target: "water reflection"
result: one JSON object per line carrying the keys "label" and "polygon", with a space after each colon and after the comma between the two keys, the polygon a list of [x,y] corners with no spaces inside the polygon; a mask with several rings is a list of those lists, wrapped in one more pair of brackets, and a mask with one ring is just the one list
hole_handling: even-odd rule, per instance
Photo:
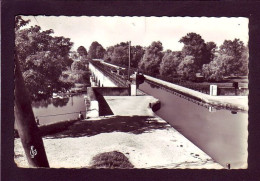
{"label": "water reflection", "polygon": [[[52,104],[56,107],[61,107],[66,106],[69,101],[69,98],[65,98],[59,99],[61,98],[55,98],[57,99],[52,99]],[[73,103],[72,104],[73,106]]]}
{"label": "water reflection", "polygon": [[154,84],[150,84],[151,88],[156,88],[156,89],[160,88],[158,85]]}
{"label": "water reflection", "polygon": [[71,97],[67,97],[62,99],[58,98],[52,98],[35,102],[32,103],[32,106],[35,117],[38,117],[39,119],[40,124],[47,124],[62,121],[71,119],[75,119],[77,118],[80,111],[84,114],[85,114],[86,108],[84,101],[84,96],[83,94],[81,95],[76,95]]}
{"label": "water reflection", "polygon": [[209,106],[209,112],[216,112],[216,108],[211,106]]}
{"label": "water reflection", "polygon": [[[37,108],[46,108],[50,105],[54,105],[56,107],[62,107],[66,106],[69,101],[69,97],[65,98],[49,98],[45,100],[44,99],[39,101],[33,101],[32,103],[32,107]],[[72,104],[73,106],[73,102],[72,100]]]}
{"label": "water reflection", "polygon": [[48,106],[48,105],[52,104],[52,100],[49,98],[49,99],[37,101],[33,101],[32,103],[32,107],[35,108],[47,108]]}

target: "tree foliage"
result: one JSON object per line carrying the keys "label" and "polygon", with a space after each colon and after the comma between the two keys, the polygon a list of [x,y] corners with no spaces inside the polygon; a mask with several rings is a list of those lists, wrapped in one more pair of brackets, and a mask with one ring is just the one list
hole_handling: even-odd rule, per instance
{"label": "tree foliage", "polygon": [[74,71],[82,70],[86,70],[86,67],[82,62],[78,61],[74,61],[71,66],[71,70]]}
{"label": "tree foliage", "polygon": [[77,51],[70,51],[69,56],[69,58],[73,60],[74,61],[80,61],[80,57]]}
{"label": "tree foliage", "polygon": [[102,46],[101,44],[100,44],[96,41],[92,43],[89,49],[88,56],[88,58],[93,59],[102,59],[104,58],[105,50]]}
{"label": "tree foliage", "polygon": [[194,66],[198,69],[193,71],[199,71],[201,68],[203,64],[207,64],[208,63],[212,60],[214,56],[214,52],[216,47],[216,44],[212,42],[206,43],[205,42],[199,34],[193,33],[188,33],[187,35],[181,38],[179,42],[183,43],[184,45],[183,49],[182,50],[183,57],[188,56],[193,56],[194,58],[194,64],[196,64],[196,66]]}
{"label": "tree foliage", "polygon": [[244,46],[243,42],[238,39],[234,39],[233,41],[229,40],[225,40],[223,44],[220,47],[220,49],[217,56],[208,64],[203,65],[202,73],[207,80],[213,80],[218,81],[223,80],[224,76],[237,75],[247,75],[248,73],[248,49]]}
{"label": "tree foliage", "polygon": [[88,62],[87,57],[88,54],[86,48],[84,46],[80,46],[79,48],[78,46],[77,52],[79,60],[85,63],[87,63]]}
{"label": "tree foliage", "polygon": [[162,43],[159,41],[155,42],[151,42],[153,43],[148,47],[146,49],[143,57],[140,63],[139,64],[139,69],[140,69],[146,73],[152,76],[160,75],[159,74],[159,69],[161,61],[162,61],[163,53],[162,54],[163,48]]}
{"label": "tree foliage", "polygon": [[15,31],[19,30],[20,28],[26,25],[31,21],[29,20],[23,20],[21,16],[16,16],[15,19]]}
{"label": "tree foliage", "polygon": [[223,44],[220,47],[219,53],[222,55],[226,55],[232,57],[232,60],[229,61],[229,64],[226,64],[226,70],[225,74],[227,75],[228,74],[241,75],[247,72],[248,53],[246,47],[245,47],[243,42],[238,39],[234,39],[233,41],[229,40],[225,40]]}
{"label": "tree foliage", "polygon": [[79,48],[78,46],[77,53],[82,57],[86,57],[87,55],[87,51],[85,47],[84,46],[80,46]]}
{"label": "tree foliage", "polygon": [[104,61],[109,62],[113,61],[112,60],[111,57],[113,56],[114,50],[114,46],[111,46],[107,48],[106,51],[105,55],[104,56]]}
{"label": "tree foliage", "polygon": [[136,46],[131,46],[130,53],[131,51],[131,62],[130,66],[136,68],[138,68],[138,65],[141,60],[143,56],[145,51],[144,51],[143,47],[142,47],[138,45]]}
{"label": "tree foliage", "polygon": [[217,55],[219,56],[215,57],[213,61],[212,61],[208,64],[204,64],[202,69],[202,73],[206,80],[211,81],[219,81],[223,80],[224,76],[226,73],[226,65],[230,63],[232,61],[232,57],[231,56],[223,55]]}
{"label": "tree foliage", "polygon": [[120,44],[115,46],[113,50],[113,52],[111,58],[111,63],[112,63],[123,66],[127,66],[129,61],[129,47],[128,43],[123,43],[125,42],[121,43]]}
{"label": "tree foliage", "polygon": [[178,73],[180,77],[186,80],[190,80],[194,81],[196,79],[196,75],[197,71],[196,73],[197,68],[195,62],[195,57],[191,56],[185,56],[183,60],[180,63],[177,69],[177,73]]}
{"label": "tree foliage", "polygon": [[[106,62],[108,62],[122,66],[128,66],[129,62],[129,43],[127,42],[121,42],[121,43],[114,46],[111,46],[107,48],[104,58]],[[138,67],[138,63],[139,63],[144,53],[144,51],[142,47],[140,46],[131,46],[130,49],[130,55],[131,57],[130,66],[136,68]]]}
{"label": "tree foliage", "polygon": [[166,78],[172,78],[177,76],[177,73],[178,67],[181,61],[181,52],[176,52],[166,51],[162,59],[162,61],[160,65],[160,75]]}
{"label": "tree foliage", "polygon": [[59,81],[59,76],[61,75],[62,71],[67,69],[71,65],[73,61],[69,57],[69,53],[71,48],[73,44],[69,38],[60,37],[56,37],[52,36],[54,30],[41,31],[40,26],[31,26],[30,28],[20,29],[20,27],[25,25],[29,21],[24,21],[19,15],[16,19],[15,44],[15,56],[18,58],[25,81],[26,86],[28,89],[30,94],[33,98],[37,98],[39,93],[44,94],[50,94],[53,89],[59,89],[63,87],[63,83]]}
{"label": "tree foliage", "polygon": [[240,59],[241,63],[241,67],[239,69],[239,75],[243,75],[244,76],[248,75],[248,67],[249,55],[248,48],[246,47],[243,52]]}

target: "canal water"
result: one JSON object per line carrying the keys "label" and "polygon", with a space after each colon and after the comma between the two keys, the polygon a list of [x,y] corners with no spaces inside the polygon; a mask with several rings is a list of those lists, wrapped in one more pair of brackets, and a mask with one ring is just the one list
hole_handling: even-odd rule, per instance
{"label": "canal water", "polygon": [[139,86],[139,89],[150,95],[151,95],[160,100],[161,104],[161,108],[155,112],[156,114],[165,120],[192,142],[210,156],[217,162],[226,168],[226,164],[230,164],[231,168],[243,168],[247,167],[247,143],[248,133],[247,129],[248,125],[248,114],[239,112],[232,114],[230,110],[217,110],[214,112],[210,112],[208,108],[203,107],[196,104],[160,88],[145,82]]}
{"label": "canal water", "polygon": [[73,119],[77,119],[80,111],[81,111],[84,116],[85,114],[86,108],[84,101],[84,96],[82,93],[81,95],[77,95],[70,97],[61,99],[59,98],[52,99],[54,98],[52,98],[45,100],[34,102],[33,101],[32,106],[35,117],[38,117],[39,119],[40,124],[47,124]]}

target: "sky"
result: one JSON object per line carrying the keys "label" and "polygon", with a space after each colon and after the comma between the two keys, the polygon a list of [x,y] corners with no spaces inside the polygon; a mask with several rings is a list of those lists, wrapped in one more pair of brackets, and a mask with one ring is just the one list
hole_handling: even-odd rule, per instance
{"label": "sky", "polygon": [[70,39],[74,43],[73,50],[76,50],[79,46],[83,46],[88,50],[92,42],[95,41],[99,42],[104,48],[123,42],[131,41],[131,45],[140,45],[146,47],[150,45],[154,41],[161,41],[165,50],[169,49],[173,51],[180,51],[184,45],[178,41],[188,33],[193,32],[200,34],[203,39],[207,42],[212,41],[216,43],[218,47],[226,40],[234,40],[236,37],[243,41],[246,46],[248,42],[248,19],[240,17],[229,18],[223,17],[224,18],[192,17],[115,17],[106,17],[102,16],[98,17],[84,16],[77,17],[69,16],[23,16],[24,20],[31,19],[30,23],[25,28],[30,26],[39,25],[43,30],[54,29],[54,36],[63,36]]}

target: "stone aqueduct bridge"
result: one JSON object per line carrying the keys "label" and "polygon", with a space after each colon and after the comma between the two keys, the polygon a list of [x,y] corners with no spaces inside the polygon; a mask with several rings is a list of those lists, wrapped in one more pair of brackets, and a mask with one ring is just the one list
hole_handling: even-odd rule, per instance
{"label": "stone aqueduct bridge", "polygon": [[[93,80],[99,88],[100,87],[128,87],[127,80],[119,76],[118,74],[114,73],[99,61],[91,61],[89,64],[89,70],[90,70],[92,74]],[[112,66],[114,65],[109,65]]]}
{"label": "stone aqueduct bridge", "polygon": [[99,105],[105,102],[103,100],[101,97],[104,96],[136,96],[137,94],[137,88],[136,81],[132,79],[131,82],[126,80],[126,78],[119,74],[123,74],[119,70],[119,69],[123,70],[125,68],[120,68],[116,66],[109,64],[103,62],[98,60],[94,60],[90,62],[89,63],[89,71],[90,69],[92,75],[91,77],[92,81],[95,85],[91,87],[88,87],[87,94],[84,98],[85,102],[89,102],[89,104],[86,108],[86,117],[92,118],[97,117],[98,117],[103,114],[104,111],[101,110],[106,109]]}

